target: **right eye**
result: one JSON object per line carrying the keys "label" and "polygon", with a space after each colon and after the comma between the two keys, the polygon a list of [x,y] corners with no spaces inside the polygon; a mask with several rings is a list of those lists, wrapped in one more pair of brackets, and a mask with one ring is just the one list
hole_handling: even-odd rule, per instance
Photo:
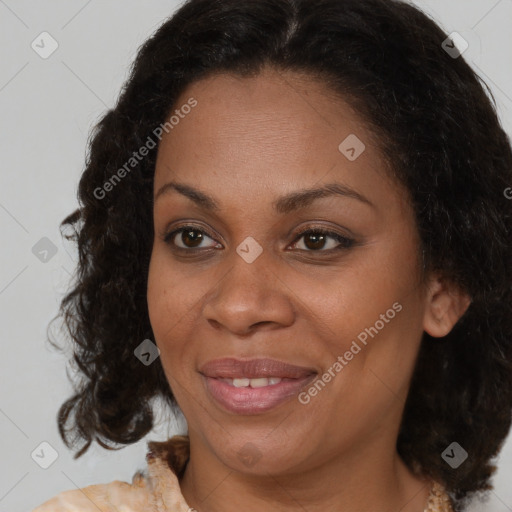
{"label": "right eye", "polygon": [[173,250],[188,252],[207,249],[218,248],[214,246],[206,247],[200,247],[203,242],[208,239],[212,240],[218,246],[220,245],[202,229],[194,226],[183,226],[177,229],[176,229],[165,235],[164,240],[167,244],[169,244]]}

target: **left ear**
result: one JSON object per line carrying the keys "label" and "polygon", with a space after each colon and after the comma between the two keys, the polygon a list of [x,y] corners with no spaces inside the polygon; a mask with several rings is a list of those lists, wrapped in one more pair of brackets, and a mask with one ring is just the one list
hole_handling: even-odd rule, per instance
{"label": "left ear", "polygon": [[423,323],[423,327],[426,332],[433,337],[442,337],[447,335],[466,311],[471,303],[471,299],[468,295],[453,284],[438,276],[434,276],[430,281],[427,289],[426,306]]}

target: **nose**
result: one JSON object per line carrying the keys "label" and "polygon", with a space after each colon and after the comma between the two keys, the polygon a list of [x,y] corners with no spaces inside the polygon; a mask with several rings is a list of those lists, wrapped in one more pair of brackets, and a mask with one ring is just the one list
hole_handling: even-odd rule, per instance
{"label": "nose", "polygon": [[293,294],[276,268],[271,267],[270,258],[266,257],[265,252],[255,261],[249,264],[236,253],[230,258],[231,268],[221,280],[207,299],[203,308],[203,315],[214,328],[223,329],[239,336],[247,335],[259,329],[270,330],[287,327],[293,324],[295,317],[295,312],[292,299]]}

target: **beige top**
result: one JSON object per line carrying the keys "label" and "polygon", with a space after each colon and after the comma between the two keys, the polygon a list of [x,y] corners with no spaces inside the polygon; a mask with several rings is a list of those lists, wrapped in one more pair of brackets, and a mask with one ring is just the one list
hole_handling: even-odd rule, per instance
{"label": "beige top", "polygon": [[[148,441],[148,451],[146,456],[147,468],[143,471],[138,471],[134,476],[131,483],[116,481],[106,484],[99,484],[63,492],[36,508],[31,512],[190,512],[194,511],[186,502],[180,490],[180,482],[189,458],[189,437],[180,435],[163,442]],[[441,485],[436,483],[433,487],[425,512],[454,512],[449,499]]]}

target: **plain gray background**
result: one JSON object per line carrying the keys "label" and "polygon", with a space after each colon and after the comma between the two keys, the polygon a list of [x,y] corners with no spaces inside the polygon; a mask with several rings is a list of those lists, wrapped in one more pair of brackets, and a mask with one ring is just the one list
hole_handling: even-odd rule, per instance
{"label": "plain gray background", "polygon": [[[94,447],[81,459],[74,460],[61,441],[56,428],[56,415],[59,404],[72,393],[65,369],[66,355],[55,352],[45,341],[47,326],[56,313],[76,260],[74,248],[61,239],[58,227],[63,218],[76,208],[76,188],[83,166],[89,131],[106,109],[113,106],[138,47],[179,5],[176,1],[154,0],[150,2],[82,0],[0,0],[0,107],[1,111],[0,132],[1,161],[0,186],[0,222],[2,237],[0,268],[0,302],[2,337],[0,408],[1,455],[0,512],[26,512],[63,490],[116,480],[130,481],[134,471],[145,466],[144,457],[147,439],[165,439],[175,433],[185,431],[184,419],[162,414],[159,425],[147,438],[132,446],[113,452]],[[436,19],[448,33],[456,30],[468,41],[469,47],[464,56],[488,83],[495,95],[505,129],[512,134],[512,0],[423,0],[415,2]],[[488,504],[474,504],[473,511],[512,512],[512,443],[510,437],[498,461],[499,470]],[[49,443],[59,456],[48,469],[42,469],[31,456],[43,441]],[[58,43],[58,49],[45,60],[30,45],[45,30]],[[32,251],[43,238],[48,238],[58,251],[44,263]],[[43,447],[44,457],[51,457],[51,451]],[[45,50],[51,48],[49,39],[45,39]]]}

